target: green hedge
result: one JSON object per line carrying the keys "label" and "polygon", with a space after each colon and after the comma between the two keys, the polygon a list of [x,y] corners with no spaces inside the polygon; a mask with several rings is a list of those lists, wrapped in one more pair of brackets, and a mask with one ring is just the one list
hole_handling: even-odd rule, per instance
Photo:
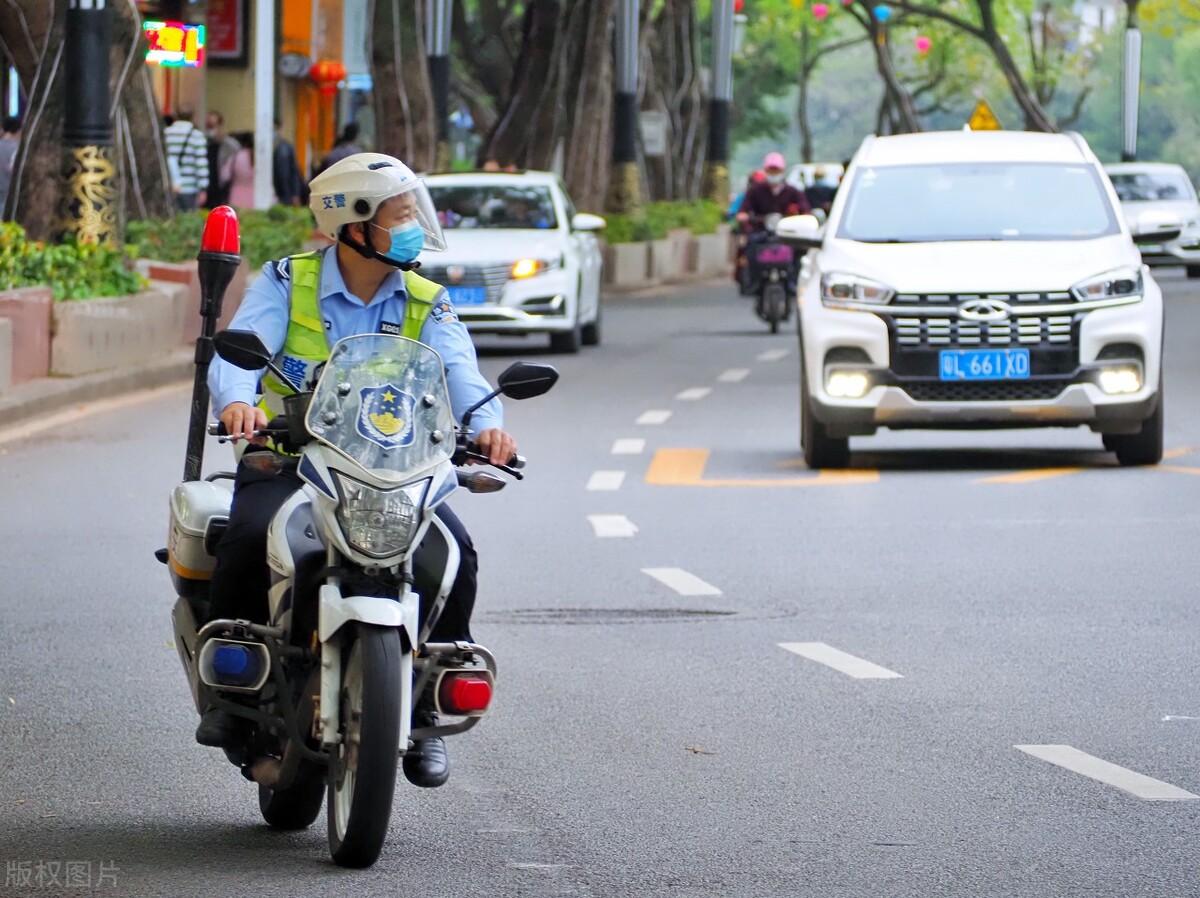
{"label": "green hedge", "polygon": [[[309,209],[301,207],[276,206],[266,211],[254,210],[238,211],[242,255],[253,268],[261,267],[265,262],[299,252],[312,238],[314,222]],[[137,220],[128,222],[127,243],[135,256],[170,262],[181,262],[195,259],[198,252],[207,211],[180,213],[168,220]]]}
{"label": "green hedge", "polygon": [[131,269],[131,260],[124,252],[106,247],[73,243],[51,244],[29,240],[20,225],[0,222],[0,290],[34,286],[50,286],[56,300],[69,300],[126,295],[138,292],[145,287],[145,280]]}
{"label": "green hedge", "polygon": [[605,240],[610,244],[662,239],[673,229],[688,229],[694,234],[713,234],[723,219],[723,211],[717,203],[709,200],[691,201],[664,201],[647,204],[636,214],[612,214],[606,216],[607,226],[604,232]]}

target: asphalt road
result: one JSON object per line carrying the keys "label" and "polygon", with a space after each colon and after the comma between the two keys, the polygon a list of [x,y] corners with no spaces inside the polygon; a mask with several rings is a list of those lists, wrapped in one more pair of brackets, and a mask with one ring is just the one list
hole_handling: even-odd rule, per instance
{"label": "asphalt road", "polygon": [[[193,744],[194,713],[171,641],[169,580],[150,553],[164,542],[167,494],[182,469],[187,393],[175,388],[0,443],[0,895],[213,896],[821,896],[1200,896],[1200,705],[1196,601],[1200,527],[1200,289],[1169,274],[1167,464],[1155,470],[1121,470],[1087,431],[886,434],[854,442],[853,471],[835,477],[806,471],[798,458],[796,334],[771,337],[725,285],[610,302],[603,347],[554,360],[564,377],[549,397],[508,405],[508,422],[530,459],[527,481],[494,495],[455,500],[480,547],[482,588],[474,630],[500,658],[499,706],[479,728],[450,742],[454,771],[448,786],[428,793],[400,784],[386,853],[371,871],[339,870],[328,861],[323,818],[304,834],[274,834],[260,822],[254,789],[216,751]],[[491,341],[484,368],[493,376],[514,357],[544,357],[541,343]]]}

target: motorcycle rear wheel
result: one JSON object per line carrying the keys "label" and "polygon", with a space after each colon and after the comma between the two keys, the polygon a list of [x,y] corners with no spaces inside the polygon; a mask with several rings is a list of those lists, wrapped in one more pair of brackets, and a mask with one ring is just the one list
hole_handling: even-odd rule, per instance
{"label": "motorcycle rear wheel", "polygon": [[328,840],[333,861],[341,866],[362,868],[372,865],[379,857],[389,827],[399,756],[401,692],[401,644],[397,630],[355,623],[355,632],[344,646],[340,714],[341,741],[330,767],[327,806]]}
{"label": "motorcycle rear wheel", "polygon": [[780,323],[784,315],[784,308],[786,301],[786,293],[782,285],[778,283],[770,283],[764,289],[764,304],[766,316],[772,334],[778,333]]}

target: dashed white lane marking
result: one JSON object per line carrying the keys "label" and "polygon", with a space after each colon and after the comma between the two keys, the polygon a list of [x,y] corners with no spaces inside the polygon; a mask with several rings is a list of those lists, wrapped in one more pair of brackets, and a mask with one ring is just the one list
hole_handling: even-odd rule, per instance
{"label": "dashed white lane marking", "polygon": [[1039,759],[1122,790],[1144,800],[1153,801],[1172,801],[1193,800],[1200,797],[1175,786],[1093,756],[1068,745],[1014,745],[1016,749]]}
{"label": "dashed white lane marking", "polygon": [[671,418],[672,414],[671,410],[648,410],[638,417],[636,423],[640,425],[656,425],[663,424]]}
{"label": "dashed white lane marking", "polygon": [[737,383],[743,381],[749,374],[751,370],[744,368],[735,368],[726,370],[718,377],[718,381],[724,383]]}
{"label": "dashed white lane marking", "polygon": [[721,590],[690,573],[679,568],[647,568],[641,570],[646,574],[662,583],[679,594],[685,596],[717,596],[722,594]]}
{"label": "dashed white lane marking", "polygon": [[629,538],[635,536],[639,529],[625,515],[611,514],[596,514],[587,516],[597,538]]}
{"label": "dashed white lane marking", "polygon": [[803,643],[779,643],[781,648],[830,667],[853,678],[860,679],[889,679],[902,678],[901,674],[888,669],[820,642],[805,642]]}
{"label": "dashed white lane marking", "polygon": [[590,491],[614,491],[620,489],[626,476],[625,471],[615,470],[601,470],[593,473],[588,481],[586,489]]}
{"label": "dashed white lane marking", "polygon": [[614,441],[610,454],[619,455],[638,455],[643,453],[646,445],[646,440],[641,438],[621,438]]}
{"label": "dashed white lane marking", "polygon": [[757,356],[757,360],[764,362],[773,362],[781,360],[789,355],[789,349],[774,349],[763,352]]}
{"label": "dashed white lane marking", "polygon": [[692,387],[684,390],[677,394],[676,399],[683,401],[696,401],[707,397],[713,390],[708,387]]}

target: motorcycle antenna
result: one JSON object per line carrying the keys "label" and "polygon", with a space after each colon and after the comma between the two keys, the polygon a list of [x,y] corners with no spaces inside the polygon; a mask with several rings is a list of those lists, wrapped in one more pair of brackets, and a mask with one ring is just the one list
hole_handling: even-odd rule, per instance
{"label": "motorcycle antenna", "polygon": [[206,220],[198,260],[198,271],[201,295],[200,314],[202,320],[201,333],[196,342],[195,367],[183,481],[195,481],[201,478],[206,428],[210,398],[207,383],[208,369],[214,354],[213,338],[220,318],[225,293],[241,262],[239,225],[235,211],[229,205],[214,208]]}

